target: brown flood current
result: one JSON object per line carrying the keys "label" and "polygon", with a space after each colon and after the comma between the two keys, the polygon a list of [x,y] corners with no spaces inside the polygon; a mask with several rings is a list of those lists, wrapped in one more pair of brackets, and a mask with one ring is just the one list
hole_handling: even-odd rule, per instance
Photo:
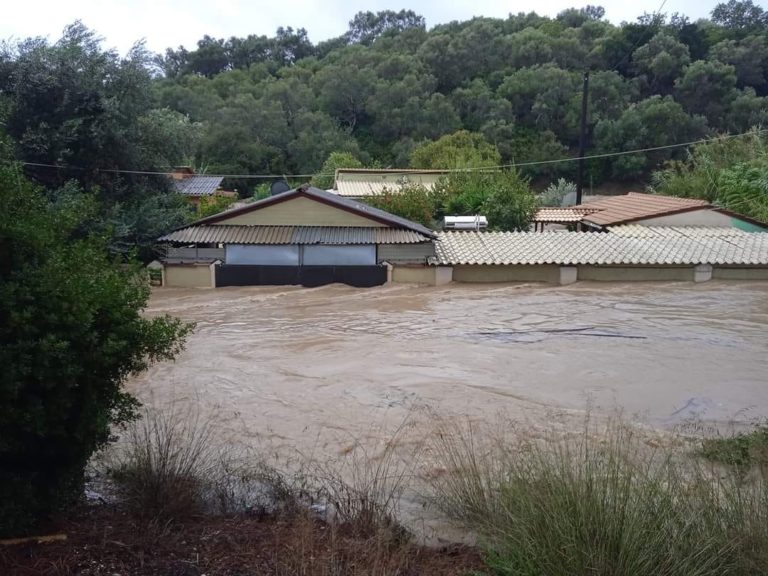
{"label": "brown flood current", "polygon": [[649,425],[669,429],[694,419],[718,426],[768,417],[768,283],[700,283],[577,284],[565,287],[518,285],[451,285],[435,288],[397,285],[365,290],[336,285],[319,288],[261,287],[202,290],[158,289],[152,295],[149,314],[171,314],[198,324],[185,349],[175,362],[160,363],[128,385],[143,402],[156,408],[188,403],[214,415],[223,432],[233,441],[266,448],[285,457],[298,453],[316,456],[344,454],[354,443],[374,438],[423,409],[480,422],[500,413],[543,427],[555,413],[577,416],[587,408],[599,414],[620,411]]}

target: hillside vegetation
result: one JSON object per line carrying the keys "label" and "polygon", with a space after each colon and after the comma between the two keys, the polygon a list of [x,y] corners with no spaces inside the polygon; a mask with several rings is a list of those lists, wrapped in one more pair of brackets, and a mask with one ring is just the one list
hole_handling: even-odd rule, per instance
{"label": "hillside vegetation", "polygon": [[[615,25],[603,19],[603,8],[568,9],[551,19],[532,13],[511,15],[506,19],[480,18],[426,28],[424,18],[410,11],[357,14],[342,37],[312,45],[305,29],[280,28],[274,37],[202,38],[196,50],[170,49],[158,60],[164,77],[155,84],[158,105],[183,113],[204,126],[196,158],[214,171],[228,173],[313,173],[333,151],[347,151],[367,165],[424,166],[412,152],[417,145],[463,129],[478,134],[497,149],[501,163],[516,163],[574,156],[577,149],[583,71],[590,70],[590,150],[595,153],[663,146],[697,139],[722,132],[739,133],[768,120],[768,15],[749,1],[717,5],[709,19],[693,22],[682,15],[645,15],[634,22]],[[594,161],[590,166],[591,181],[641,179],[664,160],[685,155],[680,149]],[[530,175],[572,177],[576,168],[572,163],[530,167]]]}
{"label": "hillside vegetation", "polygon": [[[460,168],[518,164],[524,179],[540,190],[562,178],[574,181],[577,163],[555,161],[577,155],[583,74],[590,71],[588,153],[593,155],[668,146],[765,125],[768,118],[768,13],[748,0],[732,0],[713,9],[710,18],[693,22],[681,15],[647,14],[632,22],[616,25],[605,20],[603,8],[568,9],[553,18],[521,13],[504,19],[480,18],[427,28],[424,18],[409,10],[357,13],[343,36],[313,44],[304,29],[279,28],[274,37],[202,38],[195,50],[168,49],[164,55],[151,54],[140,42],[124,56],[105,48],[97,33],[75,21],[54,43],[42,37],[0,44],[0,137],[7,138],[3,161],[22,161],[27,177],[44,188],[50,200],[60,202],[86,191],[96,202],[95,214],[80,228],[110,238],[110,249],[124,254],[138,248],[141,259],[151,260],[154,238],[194,217],[188,205],[174,193],[163,172],[185,163],[212,174],[293,175],[291,185],[309,181],[328,188],[332,170],[342,166]],[[653,181],[662,193],[707,194],[756,217],[766,217],[764,147],[751,147],[761,158],[739,158],[749,172],[709,179],[724,192],[698,192],[695,170],[681,165]],[[643,153],[595,158],[587,163],[587,184],[650,182],[653,171],[668,168],[667,161],[692,162],[689,148],[673,147]],[[229,178],[224,183],[244,196],[268,194],[269,179]],[[504,225],[524,226],[525,211],[520,211]]]}

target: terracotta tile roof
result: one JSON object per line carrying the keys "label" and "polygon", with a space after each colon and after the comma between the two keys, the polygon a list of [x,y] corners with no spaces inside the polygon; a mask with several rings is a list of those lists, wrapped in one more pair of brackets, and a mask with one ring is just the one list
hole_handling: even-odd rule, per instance
{"label": "terracotta tile roof", "polygon": [[210,243],[251,244],[315,244],[336,245],[359,244],[408,244],[429,242],[430,238],[411,230],[388,228],[356,227],[295,226],[232,225],[211,225],[193,226],[178,230],[160,238],[159,242],[168,242],[180,244],[206,244]]}
{"label": "terracotta tile roof", "polygon": [[736,231],[732,229],[697,229],[690,227],[681,232],[673,229],[653,228],[653,234],[632,229],[617,233],[609,232],[444,232],[438,235],[436,250],[439,265],[539,265],[543,264],[574,265],[586,264],[599,265],[688,265],[703,264],[768,266],[768,233],[759,232],[751,233]]}
{"label": "terracotta tile roof", "polygon": [[647,194],[632,192],[625,195],[603,198],[590,202],[575,206],[574,209],[588,209],[593,212],[584,216],[583,221],[601,226],[612,226],[650,218],[673,214],[704,208],[712,208],[711,204],[704,200]]}
{"label": "terracotta tile roof", "polygon": [[588,208],[558,208],[546,207],[539,209],[533,219],[533,222],[557,223],[574,222],[580,222],[584,217],[584,215],[596,211]]}

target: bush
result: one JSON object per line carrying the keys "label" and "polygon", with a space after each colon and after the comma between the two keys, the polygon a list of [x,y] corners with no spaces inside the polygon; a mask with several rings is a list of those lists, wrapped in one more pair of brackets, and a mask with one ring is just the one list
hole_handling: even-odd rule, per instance
{"label": "bush", "polygon": [[419,185],[405,185],[395,190],[386,189],[383,193],[365,198],[365,202],[370,205],[396,215],[421,224],[428,227],[434,227],[434,214],[436,210],[434,197],[432,193],[424,187]]}
{"label": "bush", "polygon": [[150,291],[145,273],[135,264],[110,258],[105,239],[84,236],[80,225],[93,206],[83,197],[55,206],[48,203],[40,191],[25,181],[18,168],[0,165],[0,304],[0,451],[0,535],[15,535],[32,529],[48,515],[72,503],[82,491],[84,468],[91,455],[109,440],[110,425],[131,420],[138,402],[121,388],[127,377],[145,369],[150,362],[174,357],[191,327],[169,317],[144,318],[141,313],[147,302]]}
{"label": "bush", "polygon": [[199,218],[203,218],[220,213],[229,208],[237,199],[233,197],[219,196],[201,197],[196,216]]}
{"label": "bush", "polygon": [[542,192],[539,198],[539,202],[541,206],[552,207],[561,207],[569,194],[575,197],[577,190],[576,184],[561,178],[555,183],[552,183],[547,189]]}
{"label": "bush", "polygon": [[482,447],[471,429],[448,426],[442,429],[433,447],[438,461],[449,473],[433,481],[436,500],[441,509],[481,536],[493,573],[507,575],[601,575],[605,576],[763,574],[768,555],[768,483],[762,477],[747,485],[734,476],[710,470],[672,448],[664,448],[664,438],[647,442],[629,427],[615,422],[604,427],[587,424],[583,433],[574,437],[549,437],[545,440],[514,439]]}

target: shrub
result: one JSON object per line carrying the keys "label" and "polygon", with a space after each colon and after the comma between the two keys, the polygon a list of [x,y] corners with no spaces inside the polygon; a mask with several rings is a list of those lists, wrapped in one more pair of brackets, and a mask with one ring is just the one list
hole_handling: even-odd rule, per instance
{"label": "shrub", "polygon": [[365,202],[370,205],[396,215],[421,224],[428,227],[433,227],[434,223],[435,202],[432,193],[424,187],[419,185],[404,185],[397,189],[390,190],[385,189],[383,193],[365,198]]}
{"label": "shrub", "polygon": [[91,210],[87,197],[73,198],[57,207],[48,203],[39,190],[25,181],[18,168],[0,165],[0,310],[0,459],[0,535],[14,535],[30,530],[48,515],[72,503],[81,493],[85,465],[93,453],[109,440],[110,425],[130,420],[138,403],[121,387],[127,377],[145,369],[150,362],[174,357],[191,327],[168,317],[145,318],[141,314],[151,292],[144,272],[135,264],[110,258],[105,239],[84,236],[80,225]]}
{"label": "shrub", "polygon": [[230,207],[236,200],[234,197],[220,196],[201,197],[196,216],[202,218],[222,212]]}
{"label": "shrub", "polygon": [[502,230],[527,230],[537,208],[537,201],[530,189],[528,181],[515,170],[503,171],[457,171],[440,180],[435,188],[434,195],[436,204],[440,207],[436,216],[451,215],[487,215],[491,229]]}
{"label": "shrub", "polygon": [[483,446],[471,429],[449,426],[443,428],[433,446],[438,462],[450,472],[433,481],[437,504],[447,513],[481,535],[493,573],[508,575],[690,575],[754,574],[763,572],[768,554],[768,488],[763,477],[746,486],[735,477],[710,470],[671,448],[654,448],[648,444],[664,446],[663,439],[646,443],[637,431],[616,422],[603,427],[588,424],[581,435],[566,437],[549,436],[546,440],[514,439]]}
{"label": "shrub", "polygon": [[552,183],[539,197],[539,202],[541,206],[552,207],[560,207],[564,205],[566,198],[569,194],[575,197],[577,190],[576,184],[561,178],[555,183]]}

